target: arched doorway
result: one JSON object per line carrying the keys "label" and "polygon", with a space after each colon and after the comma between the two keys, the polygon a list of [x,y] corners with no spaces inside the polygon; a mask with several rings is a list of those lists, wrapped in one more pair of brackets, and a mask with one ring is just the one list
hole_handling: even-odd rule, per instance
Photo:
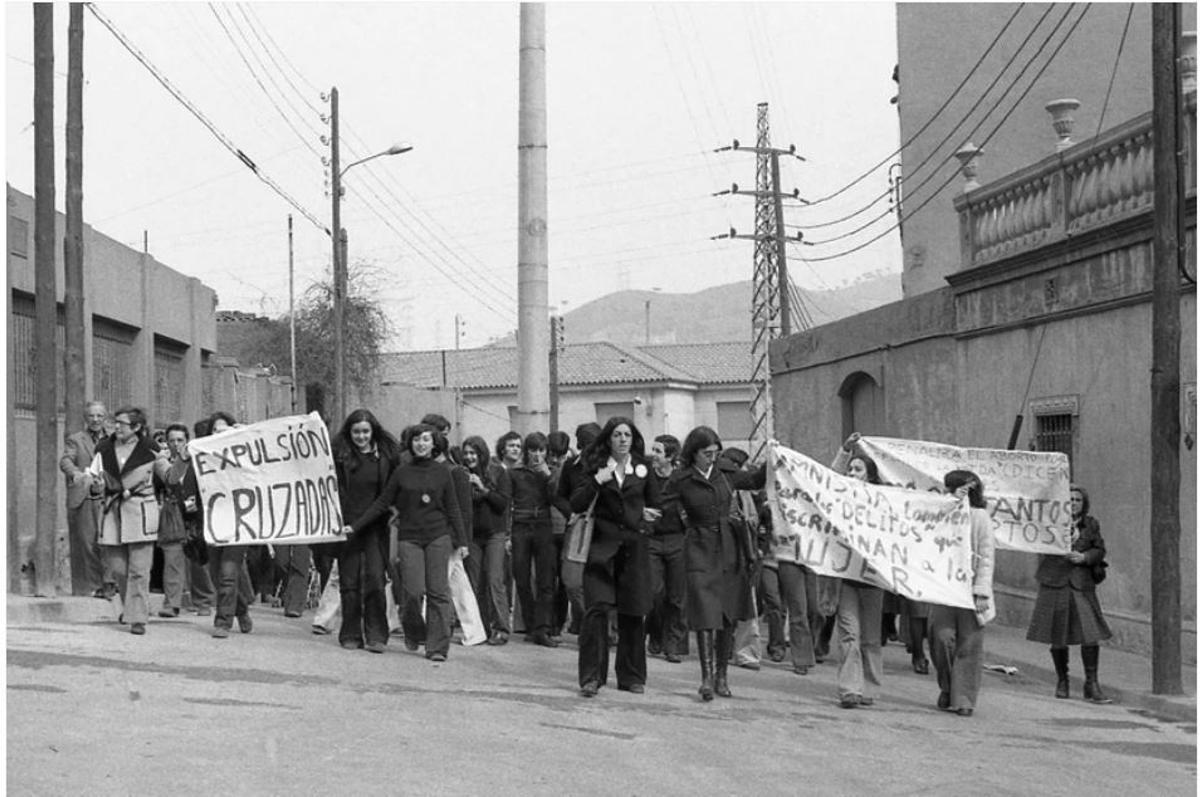
{"label": "arched doorway", "polygon": [[838,392],[842,405],[842,433],[843,439],[856,431],[864,435],[885,435],[886,431],[883,390],[872,375],[859,371],[847,376]]}

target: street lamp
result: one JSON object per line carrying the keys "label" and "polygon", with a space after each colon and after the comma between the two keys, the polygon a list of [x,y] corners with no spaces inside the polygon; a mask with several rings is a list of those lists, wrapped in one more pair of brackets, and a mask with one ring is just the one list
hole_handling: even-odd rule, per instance
{"label": "street lamp", "polygon": [[346,393],[345,368],[346,346],[344,324],[348,277],[348,267],[346,255],[346,235],[341,223],[342,176],[352,167],[378,157],[402,154],[411,150],[413,145],[405,143],[396,143],[382,151],[340,167],[338,99],[338,91],[336,87],[330,91],[331,161],[332,187],[333,292],[333,321],[334,329],[335,391],[333,408],[330,414],[331,422],[339,422],[346,412]]}

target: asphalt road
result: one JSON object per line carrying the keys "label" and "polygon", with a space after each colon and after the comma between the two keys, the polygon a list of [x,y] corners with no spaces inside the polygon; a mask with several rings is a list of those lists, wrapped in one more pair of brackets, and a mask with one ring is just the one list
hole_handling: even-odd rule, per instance
{"label": "asphalt road", "polygon": [[701,704],[696,694],[698,668],[694,657],[676,665],[652,657],[646,694],[638,696],[606,687],[591,701],[577,696],[574,637],[554,651],[515,640],[501,648],[453,646],[447,663],[433,665],[395,638],[385,655],[339,649],[334,638],[311,635],[308,618],[287,621],[278,609],[256,608],[254,633],[213,640],[206,621],[194,617],[152,622],[143,638],[109,622],[7,626],[7,788],[13,795],[202,794],[777,794],[1189,795],[1196,794],[1196,728],[1123,708],[1052,699],[1040,682],[988,673],[974,718],[937,712],[934,677],[912,674],[902,647],[886,646],[884,698],[873,707],[845,711],[835,703],[834,664],[824,663],[802,678],[783,665],[764,664],[762,671],[730,670],[734,697]]}

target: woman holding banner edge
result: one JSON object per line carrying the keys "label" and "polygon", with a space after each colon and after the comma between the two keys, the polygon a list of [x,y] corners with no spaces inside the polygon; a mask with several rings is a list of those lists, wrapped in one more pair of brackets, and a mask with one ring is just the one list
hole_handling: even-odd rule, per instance
{"label": "woman holding banner edge", "polygon": [[944,482],[947,492],[961,498],[965,496],[970,504],[972,582],[975,609],[968,609],[935,604],[930,607],[931,651],[940,691],[936,707],[966,717],[972,716],[981,683],[984,625],[996,616],[992,586],[995,556],[995,544],[991,520],[986,508],[982,483],[974,472],[954,469],[945,475]]}
{"label": "woman holding banner edge", "polygon": [[[846,709],[873,705],[881,690],[882,662],[882,617],[883,593],[880,588],[860,581],[822,576],[818,578],[819,606],[823,615],[835,615],[841,655],[837,675],[839,704]],[[844,441],[831,467],[835,471],[872,484],[881,484],[877,467],[872,458],[854,450],[861,435],[855,431]]]}
{"label": "woman holding banner edge", "polygon": [[730,520],[735,490],[757,490],[765,486],[765,467],[761,466],[752,471],[724,472],[715,465],[723,447],[717,432],[706,426],[698,426],[686,436],[680,454],[680,466],[668,480],[663,499],[664,512],[678,516],[685,531],[684,553],[687,587],[685,606],[688,627],[695,631],[701,671],[700,697],[707,702],[715,696],[732,697],[727,678],[729,659],[732,654],[734,631],[737,621],[754,618],[755,610],[750,581],[750,567],[755,555],[749,536],[736,530]]}
{"label": "woman holding banner edge", "polygon": [[[451,634],[451,597],[448,572],[450,556],[456,550],[464,559],[469,553],[467,536],[450,467],[436,459],[438,446],[444,446],[446,438],[429,424],[416,424],[406,429],[403,435],[404,448],[413,460],[394,469],[384,489],[364,513],[343,529],[347,536],[357,534],[387,514],[390,506],[397,510],[398,539],[403,593],[402,620],[406,649],[416,651],[424,642],[426,658],[435,663],[444,662],[448,654]],[[427,606],[422,618],[421,602],[423,597]]]}

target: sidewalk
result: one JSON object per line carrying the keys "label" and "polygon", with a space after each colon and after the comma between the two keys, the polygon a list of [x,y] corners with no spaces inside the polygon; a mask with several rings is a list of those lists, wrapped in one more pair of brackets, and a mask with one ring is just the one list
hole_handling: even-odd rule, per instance
{"label": "sidewalk", "polygon": [[[1150,712],[1161,717],[1183,722],[1196,723],[1196,667],[1183,665],[1184,695],[1174,696],[1151,694],[1152,668],[1150,657],[1109,648],[1101,644],[1098,677],[1104,691],[1116,704]],[[1051,695],[1057,679],[1047,646],[1027,641],[1024,629],[991,624],[986,628],[984,666],[995,664],[1013,666],[1025,677],[1044,683]],[[1070,648],[1070,671],[1072,699],[1081,699],[1084,676],[1079,647]]]}
{"label": "sidewalk", "polygon": [[[1183,667],[1185,696],[1155,695],[1151,693],[1152,668],[1149,657],[1101,646],[1099,678],[1106,693],[1117,704],[1130,708],[1143,710],[1173,721],[1196,723],[1196,667]],[[11,595],[7,595],[7,625],[35,625],[45,623],[86,623],[112,621],[118,612],[114,605],[100,599],[85,597],[37,598]],[[1057,680],[1047,646],[1026,641],[1024,629],[993,624],[988,626],[985,638],[985,665],[997,664],[1016,667],[1021,676],[1044,684],[1048,695],[1052,693]],[[1084,674],[1077,647],[1072,647],[1070,663],[1072,699],[1081,699]],[[156,595],[150,600],[153,612],[162,599]]]}

